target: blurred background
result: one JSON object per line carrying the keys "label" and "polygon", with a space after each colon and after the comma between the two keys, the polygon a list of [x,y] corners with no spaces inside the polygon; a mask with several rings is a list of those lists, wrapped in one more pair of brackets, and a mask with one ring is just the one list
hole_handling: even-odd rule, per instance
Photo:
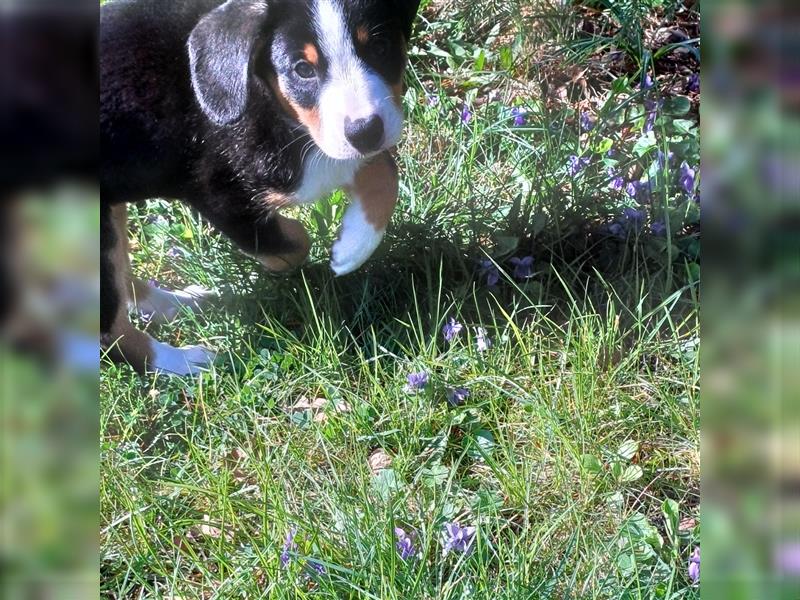
{"label": "blurred background", "polygon": [[[0,3],[0,244],[0,407],[0,598],[80,598],[97,596],[98,426],[97,396],[98,250],[96,7],[94,2],[34,2]],[[800,598],[800,410],[796,401],[800,387],[800,323],[798,316],[800,193],[800,35],[800,6],[789,1],[703,1],[703,116],[702,213],[705,261],[703,271],[703,418],[702,593],[707,598]]]}
{"label": "blurred background", "polygon": [[797,50],[800,9],[797,3],[770,1],[704,1],[702,136],[703,162],[702,218],[704,241],[702,328],[704,336],[702,354],[702,482],[703,598],[800,598],[800,413],[798,407],[800,340],[798,301],[800,198],[800,67]]}
{"label": "blurred background", "polygon": [[97,163],[98,139],[98,94],[96,58],[97,7],[91,2],[38,2],[0,3],[0,295],[0,585],[0,598],[89,598],[97,596],[98,450],[98,363],[99,259]]}

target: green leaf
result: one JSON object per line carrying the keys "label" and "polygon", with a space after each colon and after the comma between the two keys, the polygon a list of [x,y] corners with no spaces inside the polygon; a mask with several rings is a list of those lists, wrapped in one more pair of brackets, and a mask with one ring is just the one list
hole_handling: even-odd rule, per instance
{"label": "green leaf", "polygon": [[639,449],[639,444],[637,441],[629,440],[622,443],[619,447],[617,451],[617,455],[622,458],[627,460],[631,460],[635,456]]}
{"label": "green leaf", "polygon": [[477,71],[483,71],[486,61],[486,56],[485,51],[481,49],[475,61],[474,69]]}
{"label": "green leaf", "polygon": [[585,470],[590,473],[597,474],[601,473],[603,469],[602,464],[598,458],[593,455],[584,454],[582,457],[582,465]]}
{"label": "green leaf", "polygon": [[620,483],[626,483],[636,481],[640,479],[643,475],[643,469],[638,465],[629,465],[623,469],[619,479]]}
{"label": "green leaf", "polygon": [[691,108],[691,102],[687,96],[676,96],[675,97],[667,98],[664,103],[664,113],[674,116],[687,114]]}
{"label": "green leaf", "polygon": [[680,522],[680,511],[678,503],[674,500],[669,498],[664,500],[661,507],[665,520],[665,527],[669,540],[674,543],[676,541]]}
{"label": "green leaf", "polygon": [[498,258],[505,257],[515,252],[519,244],[519,236],[500,235],[495,238],[497,246],[496,253],[495,253]]}
{"label": "green leaf", "polygon": [[449,468],[441,464],[436,464],[429,468],[423,469],[421,473],[423,483],[429,487],[433,487],[444,484],[448,479],[451,472]]}
{"label": "green leaf", "polygon": [[472,459],[477,460],[491,455],[495,446],[495,439],[491,431],[484,429],[475,430],[469,449],[468,454]]}
{"label": "green leaf", "polygon": [[471,507],[475,513],[484,513],[495,514],[503,505],[503,501],[501,496],[495,491],[491,491],[482,489],[477,492],[476,496],[471,503]]}
{"label": "green leaf", "polygon": [[614,94],[618,94],[628,89],[629,85],[628,77],[620,77],[614,80],[612,84],[612,90]]}
{"label": "green leaf", "polygon": [[403,486],[402,482],[393,469],[384,469],[373,477],[373,487],[383,501],[387,502],[391,499],[392,495],[399,491]]}
{"label": "green leaf", "polygon": [[623,577],[629,577],[635,573],[636,569],[636,562],[633,554],[625,553],[619,555],[616,560],[617,567]]}
{"label": "green leaf", "polygon": [[593,147],[594,152],[598,154],[605,155],[613,146],[613,140],[609,138],[604,138],[596,143]]}
{"label": "green leaf", "polygon": [[513,67],[513,50],[509,47],[502,47],[499,52],[499,58],[500,64],[503,69],[507,71],[511,71]]}
{"label": "green leaf", "polygon": [[696,124],[693,120],[680,119],[676,119],[671,122],[672,125],[678,132],[686,134],[692,134],[696,128]]}
{"label": "green leaf", "polygon": [[693,283],[697,283],[700,279],[700,267],[698,263],[694,262],[688,264],[687,268],[690,279]]}
{"label": "green leaf", "polygon": [[639,138],[633,147],[633,151],[639,156],[643,156],[656,146],[656,138],[654,132],[651,131]]}

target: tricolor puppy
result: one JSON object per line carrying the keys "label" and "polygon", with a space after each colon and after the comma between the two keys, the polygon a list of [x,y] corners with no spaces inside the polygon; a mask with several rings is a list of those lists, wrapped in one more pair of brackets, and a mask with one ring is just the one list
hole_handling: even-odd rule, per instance
{"label": "tricolor puppy", "polygon": [[101,7],[101,227],[102,343],[114,360],[127,361],[140,371],[196,372],[214,357],[204,348],[173,348],[132,327],[127,311],[130,304],[157,318],[171,318],[181,305],[197,303],[203,292],[194,288],[179,293],[157,289],[132,279],[127,259],[126,203],[157,197],[176,198],[191,205],[237,245],[273,272],[299,266],[307,256],[311,241],[300,223],[278,214],[282,206],[311,203],[340,187],[352,197],[330,263],[337,276],[354,271],[370,257],[382,239],[397,199],[397,170],[389,152],[400,139],[403,122],[401,95],[407,43],[420,0],[169,0],[117,0]]}

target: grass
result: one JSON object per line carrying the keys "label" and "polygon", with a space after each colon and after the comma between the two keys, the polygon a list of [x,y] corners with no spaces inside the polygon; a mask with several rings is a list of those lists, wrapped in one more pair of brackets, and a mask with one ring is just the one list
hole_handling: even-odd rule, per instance
{"label": "grass", "polygon": [[[383,247],[366,267],[349,277],[333,279],[326,262],[346,200],[339,193],[300,213],[316,243],[309,265],[287,276],[269,277],[185,208],[162,200],[131,208],[134,268],[139,275],[175,287],[197,282],[222,293],[218,303],[160,328],[156,335],[175,344],[203,343],[221,352],[217,368],[197,379],[140,378],[125,367],[104,365],[101,381],[102,507],[101,589],[108,598],[697,598],[685,566],[699,538],[698,371],[698,247],[696,203],[680,182],[679,164],[699,161],[694,95],[673,93],[682,66],[645,57],[648,23],[658,15],[694,19],[692,10],[633,2],[574,6],[481,0],[468,6],[438,1],[427,4],[411,56],[406,102],[410,125],[400,150],[401,204]],[[477,528],[471,552],[443,554],[444,525],[453,521]],[[652,181],[646,206],[609,185],[610,169],[629,182]],[[395,526],[414,535],[415,557],[403,561],[396,550]],[[408,373],[427,371],[430,383],[416,394],[405,389]],[[533,256],[532,277],[514,277],[513,257]],[[448,344],[440,331],[450,317],[464,324],[460,337]],[[645,135],[649,99],[663,98],[652,132]],[[636,58],[611,66],[602,59],[619,46]],[[477,328],[483,328],[494,343],[483,353],[476,346]],[[466,388],[470,395],[458,406],[447,401],[452,388]],[[590,159],[577,176],[568,172],[571,156]],[[281,560],[286,535],[297,530],[285,569]],[[596,125],[588,133],[580,128],[580,113],[588,112]],[[657,83],[650,91],[637,86],[647,71]],[[514,125],[510,109],[524,110],[524,124]],[[496,267],[500,281],[489,287],[485,276]],[[673,161],[658,161],[658,150],[676,155]],[[637,26],[615,27],[620,14]],[[587,13],[600,33],[586,33]],[[656,222],[668,230],[661,236],[650,232]],[[465,105],[472,116],[466,125],[460,117]],[[632,219],[626,208],[644,211]]]}

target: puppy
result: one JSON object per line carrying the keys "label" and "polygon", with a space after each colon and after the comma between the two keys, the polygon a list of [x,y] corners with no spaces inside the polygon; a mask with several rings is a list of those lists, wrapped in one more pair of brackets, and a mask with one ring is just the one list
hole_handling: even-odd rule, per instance
{"label": "puppy", "polygon": [[127,252],[126,203],[157,197],[175,198],[191,205],[240,248],[272,272],[302,265],[308,254],[311,240],[300,223],[278,213],[283,206],[312,203],[336,189],[345,189],[352,200],[332,252],[331,267],[340,276],[360,268],[379,245],[397,201],[397,168],[389,152],[400,139],[403,123],[401,99],[407,44],[420,0],[169,0],[116,0],[102,6],[100,39],[101,219],[101,343],[112,359],[129,363],[139,371],[163,371],[176,374],[193,374],[209,364],[214,355],[204,348],[173,348],[132,327],[127,308],[132,302],[157,317],[169,318],[178,306],[198,301],[199,291],[172,292],[152,288],[131,278]]}

